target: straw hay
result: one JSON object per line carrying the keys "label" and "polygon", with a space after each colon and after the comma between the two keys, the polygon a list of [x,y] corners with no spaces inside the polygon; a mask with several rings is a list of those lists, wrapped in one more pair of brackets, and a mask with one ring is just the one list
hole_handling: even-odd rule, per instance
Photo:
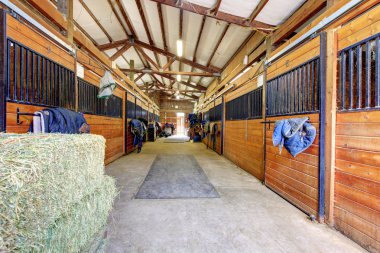
{"label": "straw hay", "polygon": [[104,175],[104,159],[105,141],[103,137],[95,135],[78,135],[44,134],[42,135],[0,135],[0,251],[39,252],[77,252],[90,241],[93,236],[105,223],[115,195],[114,180]]}

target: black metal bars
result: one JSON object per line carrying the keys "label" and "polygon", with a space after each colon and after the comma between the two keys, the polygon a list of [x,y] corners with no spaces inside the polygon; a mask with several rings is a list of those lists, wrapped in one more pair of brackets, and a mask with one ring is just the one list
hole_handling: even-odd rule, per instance
{"label": "black metal bars", "polygon": [[62,107],[70,109],[75,109],[75,79],[74,72],[59,64],[51,60],[13,40],[8,38],[7,41],[7,74],[6,101],[52,107]]}
{"label": "black metal bars", "polygon": [[319,109],[319,85],[320,87],[319,74],[320,62],[319,57],[311,60],[283,74],[272,79],[267,82],[266,107],[267,116],[273,116],[290,115],[317,112]]}
{"label": "black metal bars", "polygon": [[99,99],[97,96],[100,89],[96,86],[95,86],[80,78],[78,78],[78,111],[89,114],[105,116],[112,117],[122,118],[122,99],[116,96],[112,96],[106,100],[104,99]]}
{"label": "black metal bars", "polygon": [[226,103],[226,120],[232,120],[253,119],[262,118],[262,93],[263,89],[260,87],[250,92],[232,100]]}
{"label": "black metal bars", "polygon": [[337,107],[339,111],[353,111],[379,109],[380,107],[380,33],[379,33],[342,50],[339,54],[339,62],[340,66],[339,70],[340,84],[337,91],[338,95]]}

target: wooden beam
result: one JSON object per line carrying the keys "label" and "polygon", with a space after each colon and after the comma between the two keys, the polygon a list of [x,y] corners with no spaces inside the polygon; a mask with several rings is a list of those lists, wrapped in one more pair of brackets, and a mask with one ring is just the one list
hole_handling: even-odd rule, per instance
{"label": "wooden beam", "polygon": [[135,49],[141,53],[144,59],[148,61],[150,63],[158,70],[160,69],[160,68],[153,59],[150,58],[144,51],[144,49],[137,45],[135,45]]}
{"label": "wooden beam", "polygon": [[[155,4],[157,4],[157,8],[160,22],[160,26],[161,32],[164,48],[165,51],[168,51],[168,48],[166,38],[164,24],[162,10],[161,4],[157,3]],[[167,55],[167,61],[169,61],[169,57]],[[169,68],[170,70],[170,65]]]}
{"label": "wooden beam", "polygon": [[[172,57],[176,57],[176,55],[170,52],[154,46],[150,45],[147,43],[138,40],[134,40],[134,45],[137,45],[143,48],[156,52],[165,56]],[[179,58],[177,58],[177,60],[183,63],[206,72],[218,72],[221,70],[219,69],[215,69],[208,67],[205,66],[190,60],[183,57]],[[119,47],[124,45],[130,41],[126,38],[125,40],[121,40],[110,43],[104,44],[99,46],[98,48],[103,51],[103,50],[107,50],[113,48]]]}
{"label": "wooden beam", "polygon": [[[222,41],[225,36],[226,33],[230,25],[231,24],[227,24],[216,45],[215,46],[213,51],[209,58],[208,62],[207,63],[207,67],[209,67],[214,56]],[[201,78],[200,78],[197,84],[200,85],[201,82],[203,77]],[[212,79],[211,83],[213,81]]]}
{"label": "wooden beam", "polygon": [[194,72],[176,71],[165,71],[146,69],[121,69],[122,71],[127,72],[144,73],[151,74],[155,74],[174,75],[195,76],[208,77],[216,77],[220,75],[217,73],[199,72]]}
{"label": "wooden beam", "polygon": [[218,11],[218,13],[214,16],[207,7],[205,7],[185,1],[177,5],[177,0],[152,0],[152,1],[170,6],[176,8],[178,8],[201,15],[207,16],[213,18],[238,25],[240,26],[249,27],[252,29],[258,29],[258,30],[262,29],[264,30],[273,29],[273,26],[258,21],[254,21],[249,24],[246,22],[246,18],[233,15],[224,12]]}
{"label": "wooden beam", "polygon": [[[27,5],[24,4],[16,0],[11,0],[11,2],[17,6],[26,13],[43,25],[57,36],[66,42],[66,39],[54,28],[50,24],[46,23],[46,20],[49,20],[55,24],[59,29],[63,30],[67,30],[68,25],[62,14],[56,9],[54,5],[47,0],[28,0],[28,3],[30,4],[39,11],[43,11],[44,15],[44,18],[42,18],[31,9],[30,5]],[[108,56],[106,55],[97,48],[85,34],[78,30],[74,30],[74,41],[80,46],[86,50],[92,57],[100,62],[107,69],[112,71],[115,76],[120,78],[124,80],[127,84],[137,91],[143,98],[154,103],[149,97],[137,87],[135,83],[128,78],[119,68],[113,69],[112,67],[112,63]],[[121,86],[125,88],[125,84]]]}
{"label": "wooden beam", "polygon": [[280,26],[280,28],[276,30],[273,34],[273,43],[276,44],[287,38],[296,30],[300,27],[308,20],[326,6],[326,0],[308,0]]}
{"label": "wooden beam", "polygon": [[253,11],[250,16],[248,20],[249,24],[252,23],[262,10],[269,1],[270,0],[261,0],[254,10]]}
{"label": "wooden beam", "polygon": [[123,46],[123,47],[110,57],[111,61],[114,61],[115,60],[127,51],[131,46],[130,44],[127,44]]}
{"label": "wooden beam", "polygon": [[208,62],[207,63],[207,67],[209,67],[214,56],[221,43],[225,36],[229,28],[230,24],[227,24],[220,37],[219,38],[219,39],[212,53],[209,58]]}
{"label": "wooden beam", "polygon": [[214,16],[216,16],[218,13],[222,0],[217,0],[217,1],[212,9],[211,8],[210,14]]}
{"label": "wooden beam", "polygon": [[67,0],[67,34],[67,38],[70,43],[73,43],[74,41],[74,32],[73,11],[73,1],[75,0]]}
{"label": "wooden beam", "polygon": [[[140,17],[142,20],[144,28],[148,38],[149,44],[154,46],[155,44],[152,38],[147,21],[145,15],[141,2],[141,0],[135,0],[136,5],[137,5],[140,16]],[[154,52],[155,60],[156,60],[156,64],[155,65],[160,67],[160,62],[156,52]]]}
{"label": "wooden beam", "polygon": [[121,0],[115,0],[116,3],[126,23],[131,33],[134,37],[136,37],[136,33],[132,24],[126,12],[125,11],[125,10],[120,1]]}
{"label": "wooden beam", "polygon": [[335,147],[336,125],[336,116],[337,86],[338,81],[337,78],[338,61],[337,57],[338,53],[338,37],[335,30],[331,30],[327,32],[327,51],[326,72],[326,92],[325,96],[326,100],[326,116],[325,149],[325,214],[326,218],[325,220],[330,226],[334,226],[334,204],[335,160]]}
{"label": "wooden beam", "polygon": [[103,32],[106,36],[108,38],[109,42],[112,42],[113,41],[111,37],[104,27],[103,27],[99,21],[92,12],[83,0],[79,0],[79,1],[84,8],[91,17],[95,22],[98,26]]}
{"label": "wooden beam", "polygon": [[[188,83],[188,82],[187,82],[182,81],[178,82],[188,87],[199,90],[204,91],[206,90],[206,87],[200,85]],[[163,74],[161,73],[156,73],[159,75],[163,76],[165,78],[169,79],[172,83],[172,84],[176,82],[176,78],[172,77],[173,76]]]}
{"label": "wooden beam", "polygon": [[167,64],[164,65],[162,69],[164,71],[170,67],[172,63],[176,60],[176,57],[171,57],[167,63]]}
{"label": "wooden beam", "polygon": [[125,26],[117,12],[113,3],[111,0],[107,0],[111,8],[113,13],[116,17],[120,25],[122,26],[123,30],[127,37],[129,36],[129,34]]}
{"label": "wooden beam", "polygon": [[140,74],[134,81],[135,83],[145,75],[145,73],[140,73]]}
{"label": "wooden beam", "polygon": [[[196,57],[199,45],[199,44],[203,31],[206,19],[206,16],[203,16],[203,17],[199,33],[198,34],[196,45],[194,51],[192,60],[195,62],[196,62]],[[191,75],[188,79],[188,83],[192,82],[191,81]],[[193,71],[193,67],[191,67],[191,72]]]}

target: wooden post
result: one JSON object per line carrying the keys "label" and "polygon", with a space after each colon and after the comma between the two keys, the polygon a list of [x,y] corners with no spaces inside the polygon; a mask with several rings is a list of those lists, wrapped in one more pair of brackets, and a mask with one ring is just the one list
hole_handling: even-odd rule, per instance
{"label": "wooden post", "polygon": [[336,118],[336,100],[337,96],[336,92],[337,88],[337,69],[338,65],[337,52],[337,39],[336,30],[331,30],[327,32],[327,41],[326,84],[326,120],[325,143],[325,222],[331,226],[334,226],[334,217],[333,213],[334,207],[334,189],[335,159],[335,140]]}
{"label": "wooden post", "polygon": [[67,34],[67,38],[70,43],[73,44],[74,30],[73,12],[73,1],[75,0],[67,0]]}
{"label": "wooden post", "polygon": [[[134,80],[134,73],[136,72],[132,71],[129,73],[129,78],[130,80]],[[129,66],[130,64],[130,69],[134,70],[134,60],[130,60]]]}
{"label": "wooden post", "polygon": [[0,45],[0,57],[2,60],[3,64],[1,64],[0,73],[0,132],[5,132],[6,130],[6,107],[7,73],[7,51],[6,28],[6,13],[4,9],[0,11],[0,40],[1,38]]}
{"label": "wooden post", "polygon": [[[263,80],[262,99],[262,117],[263,121],[266,121],[266,96],[267,76],[267,66],[264,65],[264,75]],[[264,171],[264,177],[263,182],[265,185],[265,177],[266,157],[266,124],[263,124],[263,131],[264,131],[262,143],[263,143],[263,151],[264,149],[263,156],[263,164],[262,164]],[[272,37],[268,37],[265,42],[266,44],[266,59],[269,59],[272,52],[272,48],[273,46],[272,41]]]}

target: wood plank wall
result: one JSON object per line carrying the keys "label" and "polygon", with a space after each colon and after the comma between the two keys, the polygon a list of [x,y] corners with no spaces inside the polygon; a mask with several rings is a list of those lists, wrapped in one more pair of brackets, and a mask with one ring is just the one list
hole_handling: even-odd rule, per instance
{"label": "wood plank wall", "polygon": [[[233,162],[243,169],[262,181],[264,180],[264,126],[260,123],[264,119],[250,119],[246,120],[225,120],[224,145],[224,156]],[[225,101],[226,103],[252,91],[257,88],[257,77],[251,74],[238,79],[240,83],[245,82],[250,79],[245,85],[227,94]],[[261,72],[254,71],[256,75],[261,74]],[[244,80],[245,77],[248,80]]]}
{"label": "wood plank wall", "polygon": [[255,119],[251,120],[242,120],[226,121],[225,124],[224,149],[224,156],[263,182],[264,179],[264,173],[263,160],[264,156],[263,143],[263,124],[260,123],[263,119]]}
{"label": "wood plank wall", "polygon": [[[7,36],[30,48],[40,54],[74,71],[75,59],[63,49],[48,39],[26,25],[7,14]],[[124,126],[122,118],[116,118],[93,115],[87,115],[86,113],[85,117],[90,127],[92,134],[98,134],[104,136],[106,140],[105,163],[108,164],[124,154]],[[44,109],[46,107],[7,102],[7,112],[6,119],[7,123],[6,130],[10,133],[25,133],[27,132],[32,121],[32,116],[22,116],[21,119],[24,122],[18,126],[16,122],[16,112],[17,106],[23,112],[33,113],[36,111]],[[97,74],[85,68],[85,74],[84,79],[94,85],[98,86],[100,78]],[[120,89],[116,89],[115,95],[123,98],[123,93]]]}
{"label": "wood plank wall", "polygon": [[266,153],[265,184],[275,191],[290,202],[304,211],[309,214],[313,214],[316,218],[318,210],[318,178],[319,134],[319,114],[305,114],[305,115],[270,117],[266,119],[273,121],[289,118],[300,117],[309,117],[311,121],[317,130],[317,136],[311,147],[295,157],[293,157],[284,147],[280,155],[279,148],[273,146],[272,138],[274,126],[274,124],[267,124],[266,129]]}
{"label": "wood plank wall", "polygon": [[[293,204],[308,214],[317,217],[318,209],[318,176],[319,146],[318,147],[319,134],[316,139],[312,146],[308,149],[294,158],[284,147],[280,155],[278,148],[273,146],[272,137],[274,125],[266,124],[266,141],[265,184]],[[319,36],[298,47],[298,48],[282,57],[272,64],[267,70],[267,79],[269,80],[289,71],[302,64],[320,55],[320,38]],[[288,118],[301,117],[309,117],[311,121],[317,130],[317,135],[319,132],[319,114],[307,114],[303,115],[284,116],[274,117],[267,117],[267,120],[275,121]]]}
{"label": "wood plank wall", "polygon": [[[368,111],[366,112],[338,112],[336,123],[336,136],[335,143],[336,147],[335,172],[335,182],[334,187],[335,191],[334,214],[334,223],[336,228],[371,252],[380,252],[380,132],[379,128],[380,124],[380,111]],[[380,5],[371,10],[342,27],[337,33],[338,39],[338,49],[339,51],[351,45],[366,39],[376,34],[380,33]]]}

